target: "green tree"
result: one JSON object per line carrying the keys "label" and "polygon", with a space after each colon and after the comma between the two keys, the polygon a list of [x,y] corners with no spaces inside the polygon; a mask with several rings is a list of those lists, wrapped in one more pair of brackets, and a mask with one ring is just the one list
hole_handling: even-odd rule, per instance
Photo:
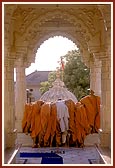
{"label": "green tree", "polygon": [[46,82],[41,82],[40,85],[40,89],[39,89],[41,93],[42,94],[43,94],[47,91],[49,90],[50,85],[48,81],[44,81]]}
{"label": "green tree", "polygon": [[63,79],[66,86],[77,98],[79,100],[84,96],[88,94],[88,90],[86,89],[88,89],[90,85],[89,72],[90,72],[88,67],[81,61],[81,58],[79,50],[71,50],[73,51],[69,51],[64,57],[66,63],[65,65]]}
{"label": "green tree", "polygon": [[[80,52],[76,50],[71,50],[73,51],[69,51],[64,57],[63,55],[63,59],[65,59],[65,64],[64,71],[62,71],[60,70],[60,77],[62,77],[62,73],[63,72],[63,80],[65,84],[69,91],[71,91],[77,98],[79,100],[84,96],[88,94],[89,93],[87,89],[88,89],[90,85],[89,74],[89,68],[84,65],[84,64],[81,60]],[[56,71],[52,71],[48,76],[48,81],[42,82],[41,85],[41,89],[40,87],[41,94],[42,94],[49,90],[50,87],[52,87],[52,83],[55,81],[56,77]]]}
{"label": "green tree", "polygon": [[56,77],[56,71],[53,71],[49,73],[48,77],[48,81],[42,82],[40,84],[40,90],[41,94],[43,94],[47,91],[48,91],[51,86],[52,88],[52,83],[55,81]]}

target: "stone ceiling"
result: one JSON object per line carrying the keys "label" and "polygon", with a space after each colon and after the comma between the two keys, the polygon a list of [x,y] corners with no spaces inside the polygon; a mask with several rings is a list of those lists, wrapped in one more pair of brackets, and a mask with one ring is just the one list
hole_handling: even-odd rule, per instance
{"label": "stone ceiling", "polygon": [[28,4],[14,4],[10,5],[5,3],[4,8],[4,19],[5,17],[4,24],[5,22],[4,28],[5,36],[4,34],[5,40],[5,47],[6,45],[9,52],[15,52],[15,59],[22,57],[26,63],[30,63],[35,61],[35,57],[37,50],[43,42],[49,38],[54,36],[59,35],[66,37],[71,40],[82,50],[89,51],[92,41],[96,36],[97,42],[93,45],[103,46],[105,42],[105,35],[106,31],[110,28],[110,19],[111,9],[109,4],[105,5],[81,4],[72,4],[74,5],[66,4]]}

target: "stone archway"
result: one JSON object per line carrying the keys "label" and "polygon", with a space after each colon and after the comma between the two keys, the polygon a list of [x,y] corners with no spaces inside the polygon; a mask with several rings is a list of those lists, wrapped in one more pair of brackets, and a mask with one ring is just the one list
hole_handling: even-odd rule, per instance
{"label": "stone archway", "polygon": [[[91,72],[90,77],[90,87],[94,90],[96,94],[100,95],[102,100],[101,104],[102,110],[101,115],[101,127],[103,131],[102,136],[101,134],[102,139],[101,143],[106,146],[109,146],[109,142],[111,129],[111,90],[110,84],[111,80],[111,35],[111,4],[105,4],[104,5],[98,4],[43,4],[5,4],[4,7],[5,16],[4,23],[4,30],[5,34],[4,39],[4,69],[5,81],[4,85],[5,89],[4,93],[5,99],[4,119],[5,135],[5,142],[6,146],[13,146],[15,138],[13,140],[13,130],[15,126],[15,121],[14,117],[15,115],[15,110],[17,115],[16,127],[20,133],[21,131],[21,123],[23,112],[24,105],[25,101],[25,69],[34,61],[37,50],[41,44],[50,37],[57,35],[61,35],[66,37],[72,40],[80,49],[81,54],[84,62],[90,68]],[[14,104],[14,89],[13,70],[15,66],[17,70],[16,110]],[[7,141],[10,137],[11,141]]]}

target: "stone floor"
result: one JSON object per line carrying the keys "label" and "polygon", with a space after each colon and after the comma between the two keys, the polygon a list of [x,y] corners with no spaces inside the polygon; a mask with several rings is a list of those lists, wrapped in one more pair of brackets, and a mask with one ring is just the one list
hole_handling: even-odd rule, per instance
{"label": "stone floor", "polygon": [[[63,158],[63,164],[66,165],[70,164],[73,165],[86,165],[93,164],[104,165],[104,163],[109,165],[111,164],[110,153],[106,152],[102,154],[106,154],[106,161],[104,160],[103,162],[102,157],[100,160],[100,156],[98,151],[96,147],[94,146],[85,146],[84,148],[66,147],[56,147],[48,148],[50,147],[43,148],[39,148],[25,147],[21,147],[19,152],[23,153],[23,152],[40,153],[44,153],[48,152],[49,153],[53,152],[57,154]],[[41,164],[41,159],[43,158],[37,158],[27,157],[23,158],[19,157],[19,153],[16,156],[14,165],[22,165],[26,164],[30,165],[32,164],[37,165]],[[8,150],[7,153],[6,155],[8,155]],[[5,159],[6,163],[8,162]],[[10,155],[10,152],[9,153]]]}
{"label": "stone floor", "polygon": [[[89,164],[89,160],[97,160],[97,165],[99,162],[99,155],[95,147],[91,147],[77,148],[71,148],[73,147],[68,148],[64,147],[59,148],[55,147],[57,148],[47,148],[31,149],[26,147],[22,147],[20,151],[21,152],[30,152],[28,151],[35,152],[41,152],[39,153],[44,152],[42,153],[47,152],[52,152],[56,153],[63,158],[63,164]],[[41,159],[39,158],[35,159],[37,158],[32,159],[34,158],[24,158],[29,160],[25,163],[28,164],[39,164],[41,163]],[[17,163],[20,162],[20,158],[17,158]]]}
{"label": "stone floor", "polygon": [[[73,165],[96,164],[96,165],[101,163],[101,165],[104,163],[108,165],[111,165],[113,161],[112,158],[111,152],[109,148],[100,147],[100,143],[98,134],[89,135],[85,140],[84,145],[85,143],[85,147],[84,148],[68,147],[59,147],[47,148],[49,147],[43,148],[33,148],[31,147],[32,143],[32,141],[29,136],[25,137],[20,134],[19,137],[18,142],[22,143],[21,144],[20,152],[35,152],[33,153],[42,152],[51,152],[49,153],[53,152],[57,154],[62,157],[63,157],[63,164],[66,165],[70,164]],[[43,158],[22,158],[18,157],[19,155],[19,153],[18,153],[15,159],[15,166],[16,164],[19,165],[26,164],[30,165],[32,164],[37,165],[41,164],[41,159]],[[13,148],[9,148],[4,151],[3,160],[3,165],[8,165],[8,162],[11,157],[14,153],[15,149]],[[102,160],[104,160],[104,161],[102,164]],[[96,146],[95,144],[97,144],[97,148]],[[100,157],[101,155],[101,159],[100,161]],[[27,146],[24,145],[26,144]],[[99,154],[100,152],[100,156]]]}

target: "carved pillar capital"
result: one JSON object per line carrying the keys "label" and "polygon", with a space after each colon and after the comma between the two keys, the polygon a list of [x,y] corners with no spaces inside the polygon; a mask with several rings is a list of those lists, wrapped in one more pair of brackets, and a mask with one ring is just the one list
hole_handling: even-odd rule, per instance
{"label": "carved pillar capital", "polygon": [[19,47],[18,47],[16,51],[16,54],[15,67],[23,67],[27,68],[32,64],[30,63],[35,62],[36,51],[35,53],[30,49],[22,47],[23,48]]}
{"label": "carved pillar capital", "polygon": [[26,62],[27,68],[29,64],[30,66],[30,64],[35,62],[35,60],[37,49],[35,50],[30,49],[32,48],[28,48],[27,53],[27,58]]}
{"label": "carved pillar capital", "polygon": [[13,59],[9,57],[10,58],[5,59],[4,62],[4,66],[7,67],[14,67],[14,59]]}

